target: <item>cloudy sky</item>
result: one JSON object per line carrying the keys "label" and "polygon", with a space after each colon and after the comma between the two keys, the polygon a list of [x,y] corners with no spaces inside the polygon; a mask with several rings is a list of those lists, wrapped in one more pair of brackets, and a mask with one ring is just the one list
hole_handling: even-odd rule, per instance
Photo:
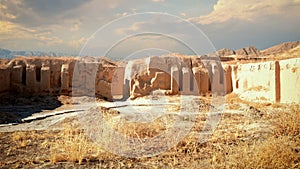
{"label": "cloudy sky", "polygon": [[0,47],[12,50],[30,50],[64,52],[75,54],[88,51],[94,52],[99,51],[104,52],[108,55],[130,55],[136,52],[147,53],[149,48],[158,53],[165,51],[188,53],[199,50],[204,53],[216,49],[224,48],[237,49],[251,45],[261,49],[280,43],[288,41],[298,41],[300,37],[300,0],[190,0],[186,1],[180,0],[0,0]]}

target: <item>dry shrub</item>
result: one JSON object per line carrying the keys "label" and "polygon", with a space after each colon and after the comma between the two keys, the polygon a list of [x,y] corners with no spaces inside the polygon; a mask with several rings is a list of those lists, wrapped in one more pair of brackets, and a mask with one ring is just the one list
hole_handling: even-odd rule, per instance
{"label": "dry shrub", "polygon": [[[213,156],[211,160],[214,168],[300,168],[300,128],[299,130],[300,122],[300,105],[281,105],[275,104],[277,109],[266,114],[266,117],[260,118],[267,124],[272,126],[269,127],[275,131],[275,135],[269,134],[265,135],[265,137],[254,138],[254,133],[250,135],[247,133],[239,133],[238,129],[231,130],[227,129],[225,133],[221,129],[216,130],[211,140],[213,152]],[[231,127],[234,122],[224,121],[224,118],[221,123],[229,123]],[[254,105],[257,107],[262,107],[262,105],[251,103],[250,105]],[[228,120],[234,120],[232,117]],[[238,121],[242,122],[243,118]],[[218,126],[222,128],[222,125]]]}
{"label": "dry shrub", "polygon": [[214,150],[214,154],[212,159],[212,163],[214,168],[299,168],[300,157],[299,148],[300,139],[293,139],[284,136],[279,138],[271,137],[263,141],[257,141],[250,145],[248,142],[240,142],[239,144],[235,145],[226,144],[222,145],[216,144]]}
{"label": "dry shrub", "polygon": [[25,132],[20,131],[18,132],[14,132],[12,135],[12,139],[16,144],[18,149],[19,148],[26,147],[31,140],[30,141],[31,136],[30,134]]}
{"label": "dry shrub", "polygon": [[241,108],[241,104],[247,104],[247,102],[243,100],[235,93],[229,93],[231,94],[227,94],[225,98],[227,103],[231,103],[229,105],[229,109],[237,110]]}
{"label": "dry shrub", "polygon": [[124,120],[115,121],[111,123],[109,123],[113,126],[114,130],[125,135],[129,137],[136,138],[147,138],[154,137],[160,134],[160,133],[169,129],[171,125],[173,125],[175,121],[175,114],[174,116],[170,115],[164,115],[150,122],[131,122]]}
{"label": "dry shrub", "polygon": [[274,131],[275,135],[279,136],[281,135],[296,136],[300,136],[300,105],[297,105],[293,104],[295,105],[290,105],[283,110],[277,112],[272,115],[271,116],[270,120],[271,120],[274,127],[275,127]]}
{"label": "dry shrub", "polygon": [[116,124],[117,125],[116,130],[117,131],[129,137],[134,138],[148,138],[156,136],[163,130],[165,130],[165,127],[160,124],[145,123],[131,122],[130,123]]}
{"label": "dry shrub", "polygon": [[[263,109],[269,106],[271,106],[274,104],[267,102],[252,102],[245,100],[241,99],[238,94],[235,93],[231,93],[227,95],[226,96],[225,98],[227,103],[231,103],[229,105],[229,109],[236,110],[240,109],[242,104],[244,105],[248,105],[250,107],[254,107],[258,109]],[[260,97],[260,101],[267,101],[266,98],[262,97]]]}
{"label": "dry shrub", "polygon": [[55,139],[55,141],[50,144],[50,160],[52,163],[68,161],[69,162],[77,162],[81,164],[83,160],[94,160],[98,155],[98,154],[101,150],[99,147],[93,144],[89,141],[85,135],[82,130],[75,129],[71,126],[68,126],[67,128],[58,135],[60,136]]}

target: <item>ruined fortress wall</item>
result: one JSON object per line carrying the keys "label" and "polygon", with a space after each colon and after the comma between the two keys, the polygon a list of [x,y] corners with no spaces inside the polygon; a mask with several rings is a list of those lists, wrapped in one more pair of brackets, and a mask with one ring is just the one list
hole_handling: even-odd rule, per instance
{"label": "ruined fortress wall", "polygon": [[[19,58],[11,61],[4,67],[0,68],[0,78],[3,77],[3,82],[0,86],[0,93],[11,92],[15,93],[28,95],[33,94],[57,94],[64,93],[60,90],[70,86],[70,78],[65,76],[74,73],[69,68],[72,63],[76,63],[74,59],[59,59],[25,58]],[[64,91],[68,94],[68,90]],[[63,67],[67,65],[67,68]]]}
{"label": "ruined fortress wall", "polygon": [[61,94],[79,96],[84,95],[99,96],[109,99],[115,98],[120,99],[134,98],[150,94],[151,91],[159,89],[166,90],[166,94],[171,94],[198,95],[205,96],[212,93],[224,95],[233,92],[240,94],[246,99],[288,103],[293,102],[300,103],[300,59],[290,59],[286,60],[232,65],[211,60],[202,60],[197,57],[162,57],[158,59],[156,56],[151,58],[131,61],[126,64],[109,62],[105,60],[92,60],[88,62],[79,62],[78,59],[36,59],[38,58],[31,59],[13,60],[5,67],[0,67],[0,94],[10,92],[32,95],[33,94],[44,94],[57,95]]}
{"label": "ruined fortress wall", "polygon": [[232,76],[233,88],[235,92],[241,93],[245,93],[246,91],[257,92],[261,92],[265,93],[261,96],[260,95],[256,95],[257,99],[263,99],[263,97],[272,101],[276,101],[275,88],[275,62],[263,62],[261,63],[254,63],[235,65],[233,67]]}
{"label": "ruined fortress wall", "polygon": [[233,91],[242,95],[244,99],[254,100],[258,100],[275,102],[288,103],[299,103],[300,101],[300,58],[291,59],[278,61],[273,61],[256,63],[252,63],[236,65],[231,65],[232,69],[232,83]]}
{"label": "ruined fortress wall", "polygon": [[[130,97],[133,98],[150,94],[150,92],[158,89],[167,90],[166,94],[200,95],[204,96],[213,93],[222,95],[228,92],[224,87],[227,79],[223,77],[225,73],[220,62],[216,60],[208,60],[210,59],[203,60],[198,57],[187,56],[187,57],[162,56],[160,57],[150,57],[145,59],[133,60],[128,62],[125,71],[125,80],[127,84],[125,88],[129,88]],[[231,71],[229,68],[227,72]],[[228,93],[231,87],[229,87]]]}
{"label": "ruined fortress wall", "polygon": [[11,83],[10,75],[11,71],[9,69],[1,68],[0,69],[0,93],[7,92],[10,90],[10,81]]}
{"label": "ruined fortress wall", "polygon": [[300,59],[298,58],[294,59],[284,60],[279,62],[280,70],[280,79],[279,77],[280,85],[280,91],[281,95],[280,101],[284,103],[292,103],[290,102],[300,103]]}

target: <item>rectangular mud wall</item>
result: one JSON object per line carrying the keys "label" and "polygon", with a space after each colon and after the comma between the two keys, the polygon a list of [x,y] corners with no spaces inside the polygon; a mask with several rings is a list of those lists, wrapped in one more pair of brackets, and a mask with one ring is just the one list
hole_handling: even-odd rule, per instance
{"label": "rectangular mud wall", "polygon": [[276,102],[280,102],[281,98],[281,84],[280,80],[281,82],[280,78],[281,80],[280,71],[280,65],[278,61],[275,61],[275,98]]}
{"label": "rectangular mud wall", "polygon": [[233,90],[237,93],[239,93],[244,96],[244,98],[251,100],[268,100],[274,102],[276,102],[276,89],[276,83],[275,62],[273,61],[271,62],[252,63],[237,65],[239,66],[233,68],[232,75],[232,81],[234,85]]}
{"label": "rectangular mud wall", "polygon": [[225,85],[224,87],[225,89],[225,93],[227,94],[232,92],[233,91],[232,76],[232,70],[231,66],[227,65],[223,67],[224,69],[224,73],[225,83],[224,81]]}
{"label": "rectangular mud wall", "polygon": [[0,93],[9,91],[10,89],[10,69],[1,69],[0,67],[0,83],[1,81],[0,89]]}
{"label": "rectangular mud wall", "polygon": [[259,100],[275,102],[286,103],[300,103],[300,58],[286,60],[256,63],[243,64],[236,66],[237,65],[232,66],[232,79],[233,91],[240,94],[243,98],[251,100]]}
{"label": "rectangular mud wall", "polygon": [[281,94],[280,101],[283,103],[291,103],[295,102],[296,103],[300,103],[300,58],[296,58],[294,59],[284,60],[279,62],[280,68],[280,88]]}
{"label": "rectangular mud wall", "polygon": [[111,93],[114,99],[122,99],[124,91],[123,90],[124,79],[125,71],[125,67],[117,67],[113,75],[111,87]]}
{"label": "rectangular mud wall", "polygon": [[67,64],[63,64],[61,70],[61,93],[64,94],[68,94],[69,88],[69,65]]}
{"label": "rectangular mud wall", "polygon": [[[177,94],[180,89],[181,94],[193,94],[196,90],[198,95],[206,95],[210,90],[217,91],[224,91],[228,94],[232,91],[239,94],[242,98],[254,101],[260,101],[288,103],[300,103],[300,58],[256,63],[239,64],[229,65],[223,62],[223,70],[218,66],[213,66],[209,60],[204,67],[196,61],[193,62],[195,66],[191,69],[192,64],[187,59],[183,67],[178,60],[173,60],[169,58],[165,61],[161,60],[157,64],[157,60],[154,58],[147,61],[147,65],[145,61],[141,62],[142,66],[138,64],[130,67],[130,75],[136,72],[149,71],[152,79],[151,85],[156,86],[156,89],[170,90],[172,94]],[[99,95],[105,98],[112,98],[112,95],[120,97],[129,98],[130,81],[131,77],[124,80],[127,76],[125,67],[116,68],[114,64],[108,65],[100,65],[96,62],[79,63],[74,70],[75,61],[50,60],[44,63],[30,62],[26,66],[23,64],[0,69],[0,79],[2,83],[0,86],[0,93],[11,92],[23,94],[65,94],[84,95]],[[76,78],[72,77],[74,72],[78,72]],[[147,78],[142,81],[149,81]],[[225,88],[221,85],[225,83]],[[164,68],[159,66],[165,65]],[[166,76],[168,72],[170,76]],[[209,79],[210,75],[213,79]]]}
{"label": "rectangular mud wall", "polygon": [[47,93],[50,91],[50,68],[48,67],[42,67],[41,70],[41,91]]}
{"label": "rectangular mud wall", "polygon": [[12,70],[11,71],[11,79],[10,83],[11,87],[10,90],[17,93],[23,93],[23,85],[26,84],[26,69],[21,66],[22,65],[16,65],[18,66],[13,66]]}

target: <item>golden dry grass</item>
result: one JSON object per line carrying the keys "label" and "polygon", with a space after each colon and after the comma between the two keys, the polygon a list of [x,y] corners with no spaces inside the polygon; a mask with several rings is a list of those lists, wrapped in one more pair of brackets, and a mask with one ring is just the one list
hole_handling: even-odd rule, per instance
{"label": "golden dry grass", "polygon": [[291,136],[295,137],[300,136],[300,105],[289,105],[288,107],[284,107],[284,110],[277,112],[274,113],[270,115],[272,124],[275,128],[274,131],[275,135],[280,136]]}
{"label": "golden dry grass", "polygon": [[17,132],[13,133],[12,138],[12,139],[16,144],[18,149],[19,148],[26,147],[28,143],[29,141],[30,143],[30,137],[32,137],[24,132],[18,131],[20,132]]}
{"label": "golden dry grass", "polygon": [[212,164],[213,168],[299,168],[299,162],[300,158],[299,153],[297,149],[299,149],[299,143],[300,139],[290,139],[292,138],[281,136],[283,137],[270,137],[265,140],[261,141],[256,141],[250,145],[249,142],[239,142],[235,145],[226,144],[215,146],[214,153],[212,160]]}
{"label": "golden dry grass", "polygon": [[[196,123],[189,134],[175,146],[169,150],[153,157],[129,158],[112,154],[93,142],[86,136],[82,130],[78,130],[76,126],[66,126],[64,130],[54,135],[47,134],[43,136],[48,138],[39,146],[48,148],[50,153],[49,158],[53,165],[61,162],[65,162],[82,166],[91,165],[101,168],[300,168],[300,105],[267,104],[251,103],[241,100],[235,95],[229,95],[227,98],[229,104],[234,104],[239,101],[249,107],[253,107],[262,111],[263,117],[248,116],[247,112],[240,114],[223,113],[221,121],[211,138],[206,142],[200,142],[197,133],[201,131],[203,122],[206,120],[202,115],[197,118]],[[114,130],[133,138],[143,138],[154,137],[163,131],[167,130],[173,121],[172,116],[163,116],[150,123],[144,123],[120,121],[112,121],[117,112],[109,110],[103,110],[104,118],[111,123]],[[25,139],[27,144],[34,137],[40,137],[36,134],[32,133],[17,132],[12,135],[12,139],[18,147],[22,147],[22,143]],[[230,112],[232,110],[225,110]]]}
{"label": "golden dry grass", "polygon": [[50,145],[50,160],[52,163],[63,162],[67,161],[70,162],[77,162],[81,164],[83,160],[92,160],[100,154],[98,153],[102,151],[100,147],[95,146],[92,142],[90,142],[84,133],[73,126],[65,126],[65,130],[61,131],[58,135],[55,140],[49,143]]}
{"label": "golden dry grass", "polygon": [[[129,168],[137,164],[145,166],[148,168],[159,161],[163,162],[167,168],[174,168],[181,167],[193,168],[200,165],[203,167],[214,168],[298,168],[300,160],[299,148],[300,144],[299,129],[300,116],[299,115],[300,106],[292,106],[287,114],[281,111],[266,117],[262,120],[270,120],[271,126],[275,134],[270,133],[265,137],[255,137],[255,132],[251,131],[246,131],[234,126],[251,124],[253,122],[248,116],[238,115],[224,115],[222,122],[214,133],[212,138],[205,144],[200,144],[196,138],[191,133],[183,140],[179,142],[177,146],[162,154],[151,158],[141,158],[133,164],[129,159],[124,158],[105,152],[100,148],[88,141],[84,135],[80,132],[68,129],[64,132],[62,140],[55,142],[55,146],[51,148],[51,162],[68,161],[81,163],[83,159],[96,158],[100,161],[115,158],[121,158],[122,162],[116,164],[115,161],[109,166]],[[152,123],[118,123],[114,124],[117,131],[132,137],[139,137],[144,138],[156,136],[160,132],[167,129],[167,127],[160,118]],[[89,154],[90,148],[99,150],[92,153],[94,155]],[[255,103],[256,107],[264,107]],[[198,129],[193,128],[196,132]]]}

